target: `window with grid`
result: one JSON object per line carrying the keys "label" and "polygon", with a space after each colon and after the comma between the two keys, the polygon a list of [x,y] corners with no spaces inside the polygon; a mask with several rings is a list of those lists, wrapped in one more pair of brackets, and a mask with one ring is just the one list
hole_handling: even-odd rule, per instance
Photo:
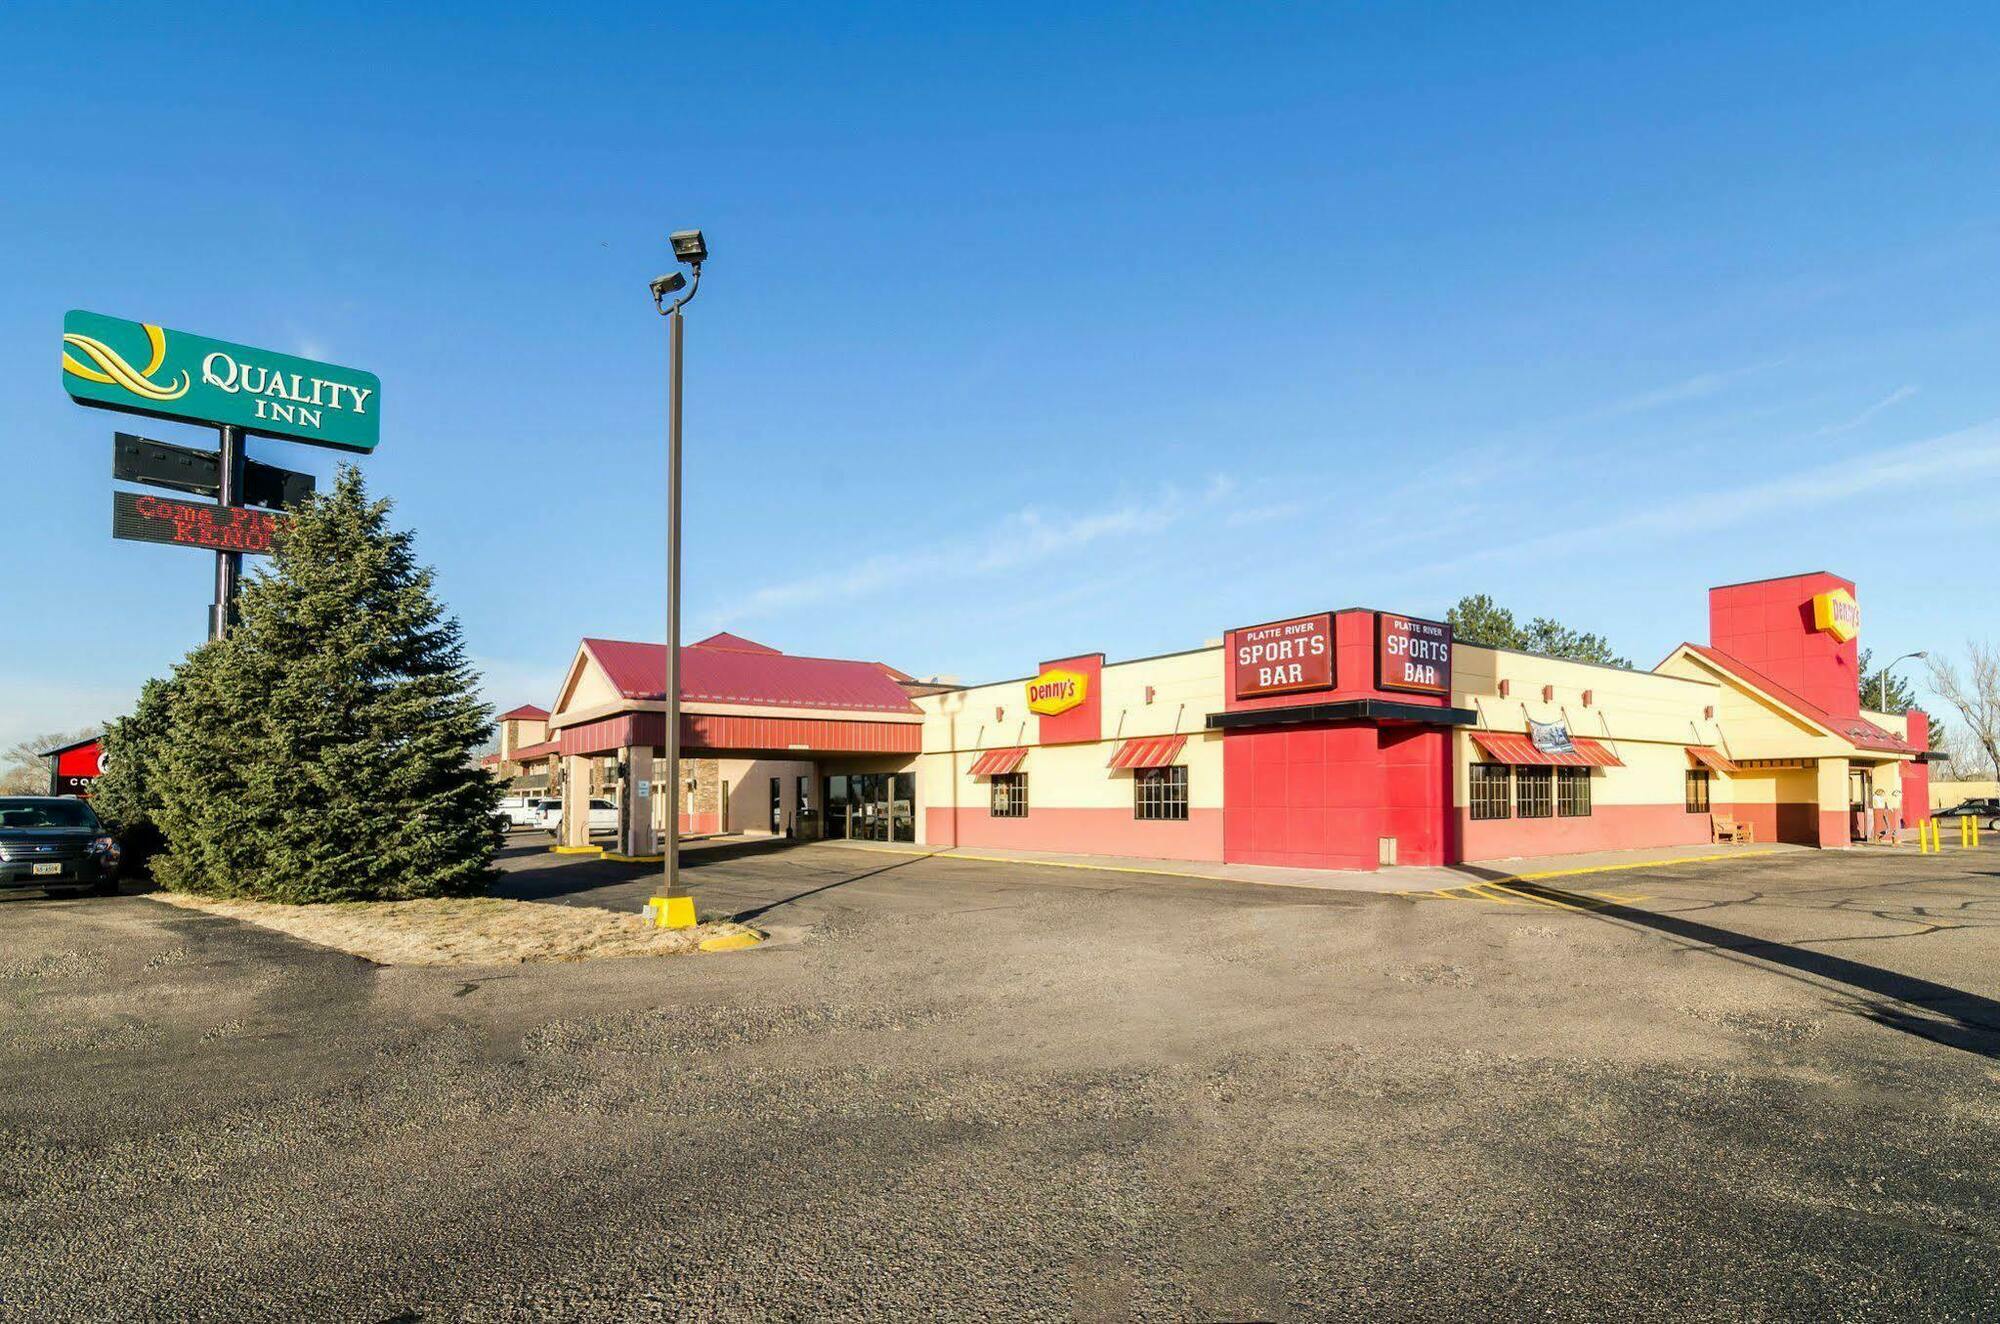
{"label": "window with grid", "polygon": [[1557,816],[1590,816],[1592,809],[1592,789],[1590,769],[1577,767],[1563,767],[1556,770]]}
{"label": "window with grid", "polygon": [[1553,816],[1554,807],[1553,786],[1553,768],[1546,766],[1527,766],[1516,769],[1516,787],[1517,815],[1522,818],[1537,818]]}
{"label": "window with grid", "polygon": [[996,775],[991,778],[991,816],[996,817],[1026,817],[1028,812],[1027,774],[1023,772]]}
{"label": "window with grid", "polygon": [[1474,820],[1506,819],[1511,816],[1511,768],[1506,764],[1471,764],[1469,790],[1469,817]]}
{"label": "window with grid", "polygon": [[1188,791],[1187,768],[1183,766],[1136,769],[1134,778],[1135,818],[1141,820],[1168,820],[1185,821],[1188,817]]}
{"label": "window with grid", "polygon": [[1705,770],[1690,770],[1686,776],[1686,812],[1691,813],[1706,813],[1710,811],[1710,773]]}

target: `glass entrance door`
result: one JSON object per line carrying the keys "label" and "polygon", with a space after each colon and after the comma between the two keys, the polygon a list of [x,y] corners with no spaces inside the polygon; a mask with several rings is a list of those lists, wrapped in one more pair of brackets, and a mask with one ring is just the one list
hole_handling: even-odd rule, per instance
{"label": "glass entrance door", "polygon": [[828,776],[825,780],[826,835],[830,838],[883,842],[914,842],[914,774],[863,773]]}

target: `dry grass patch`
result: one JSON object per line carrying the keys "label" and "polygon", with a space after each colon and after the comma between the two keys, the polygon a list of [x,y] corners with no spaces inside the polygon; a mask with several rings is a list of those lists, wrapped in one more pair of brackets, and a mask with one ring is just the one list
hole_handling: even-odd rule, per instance
{"label": "dry grass patch", "polygon": [[152,900],[252,923],[386,965],[440,966],[572,961],[611,957],[693,954],[704,939],[755,931],[731,922],[709,923],[678,931],[654,927],[637,913],[490,898],[476,898],[291,905],[154,892]]}

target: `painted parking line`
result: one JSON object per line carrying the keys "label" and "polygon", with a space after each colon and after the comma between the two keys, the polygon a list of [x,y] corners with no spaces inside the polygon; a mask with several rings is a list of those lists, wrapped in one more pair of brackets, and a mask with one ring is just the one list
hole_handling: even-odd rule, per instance
{"label": "painted parking line", "polygon": [[1411,900],[1440,900],[1466,902],[1485,902],[1502,905],[1537,905],[1568,910],[1589,911],[1616,905],[1634,904],[1649,899],[1646,895],[1621,894],[1607,891],[1566,892],[1558,896],[1546,894],[1539,889],[1530,890],[1507,886],[1505,882],[1483,882],[1448,888],[1402,891],[1395,894]]}

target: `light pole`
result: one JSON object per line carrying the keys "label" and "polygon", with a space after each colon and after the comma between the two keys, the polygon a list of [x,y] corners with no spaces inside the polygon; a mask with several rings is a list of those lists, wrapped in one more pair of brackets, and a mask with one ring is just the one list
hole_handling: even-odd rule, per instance
{"label": "light pole", "polygon": [[1919,650],[1901,656],[1890,661],[1878,673],[1878,712],[1886,712],[1886,686],[1890,669],[1905,659],[1927,659],[1927,651]]}
{"label": "light pole", "polygon": [[[707,250],[700,230],[684,230],[669,235],[675,258],[691,268],[692,280],[675,270],[659,277],[649,284],[658,312],[669,319],[668,531],[667,566],[665,776],[655,780],[667,788],[672,799],[667,809],[667,836],[664,854],[664,895],[671,899],[679,894],[679,816],[683,793],[680,783],[680,678],[681,522],[683,307],[696,295]],[[669,306],[667,297],[685,288]]]}

